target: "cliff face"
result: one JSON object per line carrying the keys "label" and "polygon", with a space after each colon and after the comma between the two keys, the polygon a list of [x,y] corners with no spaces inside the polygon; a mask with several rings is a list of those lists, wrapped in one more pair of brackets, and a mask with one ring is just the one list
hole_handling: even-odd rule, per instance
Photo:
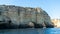
{"label": "cliff face", "polygon": [[54,23],[54,27],[59,28],[60,28],[60,19],[52,19],[50,20]]}
{"label": "cliff face", "polygon": [[[0,5],[0,23],[2,23],[2,22],[5,23],[9,23],[17,25],[22,25],[20,24],[24,25],[28,25],[32,27],[36,26],[34,25],[39,25],[37,26],[35,27],[41,26],[45,26],[43,25],[50,27],[48,26],[52,26],[53,25],[48,14],[43,10],[40,8],[34,8],[26,7],[22,7],[10,5]],[[4,21],[5,22],[3,22],[3,21]]]}

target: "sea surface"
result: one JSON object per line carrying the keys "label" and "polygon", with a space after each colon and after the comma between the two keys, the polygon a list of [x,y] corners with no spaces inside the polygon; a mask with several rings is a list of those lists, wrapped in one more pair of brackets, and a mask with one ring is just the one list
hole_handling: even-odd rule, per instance
{"label": "sea surface", "polygon": [[0,34],[60,34],[60,28],[28,28],[26,29],[3,29],[1,30],[0,28]]}

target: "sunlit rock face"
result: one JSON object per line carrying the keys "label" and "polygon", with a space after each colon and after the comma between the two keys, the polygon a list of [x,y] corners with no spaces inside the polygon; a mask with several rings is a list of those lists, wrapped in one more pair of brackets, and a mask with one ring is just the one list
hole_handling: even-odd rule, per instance
{"label": "sunlit rock face", "polygon": [[[45,26],[44,27],[50,27],[50,26],[53,27],[53,25],[48,14],[43,10],[41,8],[19,7],[19,6],[13,6],[13,5],[0,5],[0,17],[2,16],[4,16],[4,17],[1,17],[5,19],[5,21],[7,21],[7,23],[9,23],[8,21],[11,20],[11,23],[12,23],[19,26],[21,25],[24,25],[24,26],[26,25],[31,27],[36,27],[37,28]],[[8,18],[5,18],[5,17],[8,17]],[[3,20],[0,18],[0,20]],[[43,23],[45,23],[43,24]],[[8,19],[9,18],[9,19]],[[7,19],[8,19],[8,20]]]}
{"label": "sunlit rock face", "polygon": [[54,23],[54,27],[60,28],[60,19],[54,18],[56,19],[52,19],[50,20]]}

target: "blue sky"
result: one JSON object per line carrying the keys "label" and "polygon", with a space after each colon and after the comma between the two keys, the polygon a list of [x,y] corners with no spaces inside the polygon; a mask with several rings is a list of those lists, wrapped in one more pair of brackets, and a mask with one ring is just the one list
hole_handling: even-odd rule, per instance
{"label": "blue sky", "polygon": [[26,7],[39,7],[46,11],[52,19],[55,18],[59,18],[60,20],[60,0],[0,0],[0,5],[5,5],[3,4],[8,5],[13,5]]}

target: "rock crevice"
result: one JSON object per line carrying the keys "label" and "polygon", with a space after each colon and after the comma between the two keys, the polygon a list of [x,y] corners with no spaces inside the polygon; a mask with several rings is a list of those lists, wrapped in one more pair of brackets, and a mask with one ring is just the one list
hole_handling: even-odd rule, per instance
{"label": "rock crevice", "polygon": [[[12,28],[14,26],[18,27],[18,28],[24,28],[24,27],[33,27],[33,28],[36,27],[37,28],[43,27],[44,25],[43,25],[43,22],[46,25],[46,27],[53,27],[53,23],[51,21],[49,15],[43,10],[40,8],[19,7],[19,6],[13,6],[13,5],[0,5],[0,23],[2,23],[2,24],[4,23],[5,24],[6,23],[6,24],[9,24],[12,25]],[[3,20],[6,20],[3,22]],[[2,17],[2,18],[1,18]],[[2,23],[3,22],[3,23]],[[10,23],[11,23],[11,24]]]}

